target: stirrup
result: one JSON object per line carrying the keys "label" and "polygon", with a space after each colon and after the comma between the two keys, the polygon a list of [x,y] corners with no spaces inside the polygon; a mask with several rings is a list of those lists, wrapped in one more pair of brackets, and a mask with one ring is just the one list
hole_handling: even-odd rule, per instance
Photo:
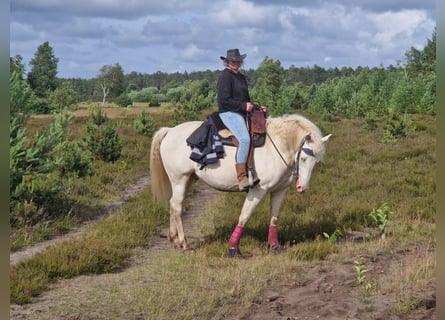
{"label": "stirrup", "polygon": [[255,173],[254,169],[248,169],[248,177],[249,185],[251,188],[257,186],[255,185],[259,184],[260,180],[256,175],[256,171]]}
{"label": "stirrup", "polygon": [[256,178],[250,186],[250,187],[254,187],[259,184],[260,180],[260,179],[256,177]]}

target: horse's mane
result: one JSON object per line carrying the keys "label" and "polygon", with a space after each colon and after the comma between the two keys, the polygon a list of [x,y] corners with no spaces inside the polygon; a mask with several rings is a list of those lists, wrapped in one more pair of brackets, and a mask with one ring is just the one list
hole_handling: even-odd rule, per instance
{"label": "horse's mane", "polygon": [[272,132],[277,135],[281,139],[285,139],[292,145],[298,145],[303,137],[310,133],[312,142],[314,155],[315,155],[317,159],[322,160],[325,154],[325,147],[322,141],[322,132],[316,125],[304,116],[297,114],[290,114],[277,117],[267,117],[267,130]]}

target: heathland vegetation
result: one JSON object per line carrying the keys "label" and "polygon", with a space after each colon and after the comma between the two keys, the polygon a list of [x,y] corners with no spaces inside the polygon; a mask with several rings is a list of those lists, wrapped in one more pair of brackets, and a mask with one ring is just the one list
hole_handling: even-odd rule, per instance
{"label": "heathland vegetation", "polygon": [[[297,112],[305,114],[326,133],[334,133],[325,161],[316,167],[309,192],[302,196],[290,189],[283,206],[279,240],[289,248],[285,254],[272,258],[263,255],[261,244],[267,232],[267,199],[260,206],[249,223],[243,243],[244,249],[260,258],[238,264],[224,260],[227,239],[239,213],[244,194],[229,194],[221,197],[205,215],[202,227],[206,236],[197,255],[190,257],[170,256],[168,268],[164,273],[153,263],[153,273],[184,282],[184,286],[216,286],[222,290],[202,290],[196,287],[178,292],[163,286],[166,303],[149,303],[157,299],[159,287],[144,288],[144,302],[137,300],[138,308],[160,319],[185,319],[206,318],[224,305],[257,303],[268,280],[302,282],[295,273],[306,262],[330,259],[348,262],[357,271],[357,286],[369,300],[374,296],[395,294],[394,314],[406,314],[422,305],[405,289],[415,285],[420,293],[433,286],[434,278],[435,219],[436,69],[436,32],[421,51],[412,47],[406,52],[404,64],[383,68],[332,69],[291,67],[285,70],[277,60],[266,57],[256,70],[245,70],[251,84],[254,101],[269,105],[271,116]],[[102,67],[95,79],[60,79],[56,77],[57,61],[48,42],[38,48],[27,75],[20,56],[11,57],[10,84],[11,93],[10,142],[10,246],[12,251],[67,231],[84,221],[92,219],[127,186],[148,173],[148,155],[152,134],[160,125],[173,125],[187,120],[202,119],[215,108],[215,84],[219,71],[167,74],[159,72],[154,74],[124,73],[119,64]],[[148,190],[111,215],[91,226],[81,238],[52,248],[33,258],[21,262],[11,269],[11,303],[28,303],[57,279],[122,270],[139,248],[150,247],[148,238],[169,221],[167,210],[152,202]],[[373,279],[366,278],[366,264],[376,256],[411,250],[412,246],[427,249],[422,256],[415,257],[413,264],[423,273],[416,273],[414,269],[390,271]],[[347,240],[358,231],[368,236],[358,244]],[[240,272],[240,267],[249,268],[249,272]],[[179,313],[175,305],[184,306]],[[192,281],[185,279],[193,273]]]}

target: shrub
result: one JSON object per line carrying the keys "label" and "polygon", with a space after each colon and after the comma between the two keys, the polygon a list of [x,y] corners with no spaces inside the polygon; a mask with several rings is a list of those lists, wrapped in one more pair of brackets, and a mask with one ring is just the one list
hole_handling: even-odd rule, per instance
{"label": "shrub", "polygon": [[79,143],[65,141],[59,144],[55,149],[55,155],[54,164],[58,169],[60,174],[63,176],[70,172],[74,172],[78,177],[83,177],[92,174],[92,158],[90,153],[85,151]]}
{"label": "shrub", "polygon": [[108,126],[95,126],[91,123],[87,125],[88,137],[87,135],[86,141],[88,148],[93,155],[97,158],[101,160],[109,162],[113,162],[120,158],[122,150],[122,142],[119,136],[116,131],[112,127]]}
{"label": "shrub", "polygon": [[148,104],[149,104],[150,107],[156,107],[160,106],[160,103],[158,99],[157,95],[152,95],[150,99]]}
{"label": "shrub", "polygon": [[45,218],[64,212],[66,205],[64,205],[65,199],[62,189],[61,175],[57,168],[57,160],[65,157],[57,152],[64,150],[67,143],[64,136],[65,128],[71,121],[70,115],[63,114],[56,117],[48,129],[37,132],[34,138],[28,141],[24,125],[26,121],[22,121],[17,117],[11,117],[10,124],[10,220],[11,226],[21,226],[32,225]]}
{"label": "shrub", "polygon": [[129,96],[125,93],[123,93],[118,97],[114,99],[114,102],[120,107],[124,107],[124,108],[132,105],[132,101]]}
{"label": "shrub", "polygon": [[403,115],[398,112],[391,112],[387,118],[386,123],[384,127],[384,133],[383,142],[388,142],[395,141],[399,138],[407,136],[410,126],[410,119],[407,114],[403,114]]}
{"label": "shrub", "polygon": [[155,123],[153,117],[148,114],[144,109],[135,120],[133,124],[134,128],[138,133],[152,137],[157,128]]}
{"label": "shrub", "polygon": [[376,129],[377,127],[377,115],[374,111],[370,111],[366,113],[364,120],[364,127],[368,130],[372,131]]}

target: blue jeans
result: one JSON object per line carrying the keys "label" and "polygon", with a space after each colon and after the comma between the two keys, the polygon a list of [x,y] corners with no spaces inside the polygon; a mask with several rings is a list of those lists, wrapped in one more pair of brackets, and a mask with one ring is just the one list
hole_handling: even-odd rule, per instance
{"label": "blue jeans", "polygon": [[232,132],[239,142],[239,147],[236,156],[236,163],[246,163],[248,158],[248,154],[250,145],[250,136],[246,124],[245,119],[239,113],[227,111],[229,112],[225,112],[219,113],[220,118],[226,127]]}

